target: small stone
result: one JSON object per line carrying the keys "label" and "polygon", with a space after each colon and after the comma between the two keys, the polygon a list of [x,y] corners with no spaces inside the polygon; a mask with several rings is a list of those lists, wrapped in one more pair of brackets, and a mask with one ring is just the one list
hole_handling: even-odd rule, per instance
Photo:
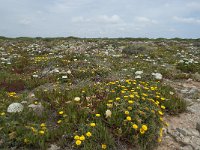
{"label": "small stone", "polygon": [[160,80],[162,80],[162,74],[158,73],[152,73],[152,75],[153,75],[155,79]]}
{"label": "small stone", "polygon": [[43,112],[44,108],[41,103],[40,101],[37,105],[33,104],[28,105],[29,108],[33,108],[32,109],[37,115],[41,116]]}
{"label": "small stone", "polygon": [[200,74],[199,73],[195,73],[193,76],[194,79],[198,81],[200,81]]}
{"label": "small stone", "polygon": [[188,90],[186,89],[184,89],[180,91],[182,94],[187,94],[188,92]]}
{"label": "small stone", "polygon": [[200,133],[200,122],[197,122],[196,125],[196,131],[197,129]]}
{"label": "small stone", "polygon": [[22,101],[21,104],[27,104],[29,102],[25,101]]}
{"label": "small stone", "polygon": [[187,146],[181,147],[180,150],[193,150],[192,146],[188,145]]}
{"label": "small stone", "polygon": [[187,145],[190,144],[190,139],[192,139],[188,136],[186,136],[184,137],[182,142]]}
{"label": "small stone", "polygon": [[187,110],[191,113],[195,114],[196,112],[196,110],[190,107],[188,107]]}
{"label": "small stone", "polygon": [[176,130],[180,133],[185,136],[187,136],[187,131],[186,130],[182,128],[183,129],[179,128],[176,128]]}
{"label": "small stone", "polygon": [[51,147],[46,150],[59,150],[61,148],[57,146],[58,145],[52,144],[51,143]]}
{"label": "small stone", "polygon": [[190,91],[187,93],[192,94],[193,94],[198,92],[198,88],[196,87],[192,87]]}
{"label": "small stone", "polygon": [[20,103],[13,103],[9,105],[7,109],[7,112],[12,113],[20,112],[23,111],[24,106]]}
{"label": "small stone", "polygon": [[191,135],[199,137],[197,136],[199,136],[199,132],[197,130],[193,129],[189,132],[191,132]]}

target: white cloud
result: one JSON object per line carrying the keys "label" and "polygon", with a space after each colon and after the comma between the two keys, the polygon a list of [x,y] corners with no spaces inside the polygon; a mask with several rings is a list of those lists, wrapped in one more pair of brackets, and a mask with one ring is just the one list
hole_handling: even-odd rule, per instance
{"label": "white cloud", "polygon": [[173,19],[178,22],[190,24],[200,24],[200,19],[196,18],[188,17],[189,18],[184,17],[180,17],[174,16]]}
{"label": "white cloud", "polygon": [[95,19],[97,22],[104,23],[113,24],[117,24],[122,22],[122,20],[118,15],[106,16],[108,15],[104,15],[100,16]]}
{"label": "white cloud", "polygon": [[116,24],[123,23],[123,20],[117,15],[107,16],[109,15],[100,15],[100,16],[88,18],[81,16],[77,17],[73,17],[72,20],[73,23],[90,23],[94,22],[92,23],[105,24]]}
{"label": "white cloud", "polygon": [[151,19],[150,19],[146,17],[137,17],[135,19],[137,22],[146,23],[150,24],[148,23],[153,24],[159,23],[158,22],[158,21]]}

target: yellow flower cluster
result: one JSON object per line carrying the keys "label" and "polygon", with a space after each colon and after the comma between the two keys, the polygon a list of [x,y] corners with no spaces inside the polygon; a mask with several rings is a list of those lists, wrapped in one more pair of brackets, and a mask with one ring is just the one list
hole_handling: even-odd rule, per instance
{"label": "yellow flower cluster", "polygon": [[[78,136],[80,135],[76,135],[74,136],[75,144],[78,146],[82,144],[82,142],[84,142],[86,138],[85,137],[84,135]],[[88,138],[92,136],[92,133],[91,132],[87,132],[86,134],[85,132],[86,137],[88,137]]]}
{"label": "yellow flower cluster", "polygon": [[17,96],[16,97],[16,92],[8,92],[8,96],[11,97],[12,97],[16,98]]}

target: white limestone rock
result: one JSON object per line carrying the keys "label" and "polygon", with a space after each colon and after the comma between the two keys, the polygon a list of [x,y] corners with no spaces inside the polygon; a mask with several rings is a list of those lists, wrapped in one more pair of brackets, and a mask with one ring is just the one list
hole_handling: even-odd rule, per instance
{"label": "white limestone rock", "polygon": [[11,113],[15,113],[23,111],[24,106],[20,103],[13,103],[9,105],[7,109],[7,112]]}

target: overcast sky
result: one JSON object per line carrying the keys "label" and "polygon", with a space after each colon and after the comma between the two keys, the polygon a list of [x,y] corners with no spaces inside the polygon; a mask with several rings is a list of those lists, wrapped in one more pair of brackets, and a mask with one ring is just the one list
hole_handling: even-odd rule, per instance
{"label": "overcast sky", "polygon": [[72,36],[85,37],[143,37],[156,38],[160,37],[171,38],[175,37],[188,38],[200,38],[200,0],[0,0],[0,36],[17,37],[21,36],[44,37]]}

